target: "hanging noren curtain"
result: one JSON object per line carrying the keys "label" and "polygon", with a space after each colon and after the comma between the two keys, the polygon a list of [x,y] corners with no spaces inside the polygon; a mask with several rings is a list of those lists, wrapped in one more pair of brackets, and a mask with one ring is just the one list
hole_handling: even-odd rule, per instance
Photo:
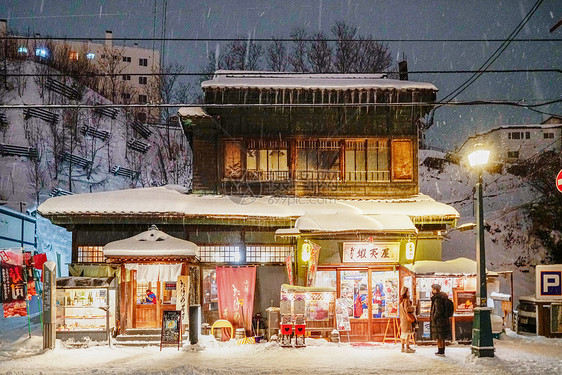
{"label": "hanging noren curtain", "polygon": [[246,332],[251,332],[251,326],[253,311],[256,276],[256,267],[216,267],[216,275],[218,298],[219,315],[221,319],[225,319],[231,322],[235,328],[245,328]]}

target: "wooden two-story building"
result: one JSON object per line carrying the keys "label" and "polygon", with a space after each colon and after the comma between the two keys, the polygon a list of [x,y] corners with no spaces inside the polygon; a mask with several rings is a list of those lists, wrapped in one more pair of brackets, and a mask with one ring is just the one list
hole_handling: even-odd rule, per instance
{"label": "wooden two-story building", "polygon": [[335,74],[282,74],[267,72],[217,71],[213,79],[202,83],[204,105],[179,109],[179,117],[193,153],[193,191],[169,186],[51,198],[38,208],[42,214],[73,232],[73,270],[89,270],[106,266],[103,252],[94,257],[84,257],[85,252],[100,252],[108,242],[125,238],[146,230],[150,224],[156,224],[161,231],[194,243],[199,246],[198,263],[189,269],[194,289],[192,302],[202,303],[204,319],[211,324],[218,316],[215,270],[216,265],[258,265],[254,311],[263,313],[273,300],[277,306],[281,284],[288,282],[284,261],[291,254],[296,284],[306,285],[308,264],[303,259],[303,244],[309,244],[321,249],[315,285],[335,287],[337,297],[349,306],[351,318],[351,339],[355,341],[382,340],[388,319],[396,317],[399,288],[403,284],[412,285],[411,275],[402,265],[419,260],[441,260],[441,233],[460,216],[455,209],[419,193],[417,148],[420,119],[431,109],[438,90],[433,84],[389,79],[381,75]]}

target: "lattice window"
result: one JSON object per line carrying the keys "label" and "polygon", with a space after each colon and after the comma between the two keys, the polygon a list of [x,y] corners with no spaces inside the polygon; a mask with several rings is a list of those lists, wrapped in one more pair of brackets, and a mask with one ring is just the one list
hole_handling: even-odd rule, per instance
{"label": "lattice window", "polygon": [[288,155],[288,142],[281,140],[270,141],[264,140],[248,140],[246,147],[246,178],[253,180],[289,180]]}
{"label": "lattice window", "polygon": [[233,263],[240,262],[241,258],[239,246],[217,245],[213,246],[199,246],[199,256],[201,261],[204,262],[229,263]]}
{"label": "lattice window", "polygon": [[297,180],[339,180],[340,176],[340,147],[339,140],[321,139],[316,140],[297,140],[296,146],[297,148],[297,156],[296,175]]}
{"label": "lattice window", "polygon": [[157,289],[156,291],[157,286],[156,282],[137,282],[137,302],[146,302],[146,296],[147,298],[146,291],[149,289],[157,295]]}
{"label": "lattice window", "polygon": [[286,245],[277,245],[273,246],[265,245],[252,246],[246,246],[246,261],[249,263],[280,263],[284,262],[287,257],[291,254],[292,246]]}
{"label": "lattice window", "polygon": [[105,258],[103,254],[103,246],[78,246],[78,263],[96,263],[105,262]]}

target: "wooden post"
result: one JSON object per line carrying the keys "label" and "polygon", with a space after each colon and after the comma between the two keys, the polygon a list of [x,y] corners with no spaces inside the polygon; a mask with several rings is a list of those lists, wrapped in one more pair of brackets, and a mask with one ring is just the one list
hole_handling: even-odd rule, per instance
{"label": "wooden post", "polygon": [[120,278],[120,285],[119,308],[120,313],[119,330],[119,334],[124,334],[127,326],[127,310],[128,303],[126,283],[126,271],[125,266],[122,262],[121,267]]}
{"label": "wooden post", "polygon": [[52,261],[46,261],[43,266],[44,283],[43,298],[43,349],[54,349],[56,340],[56,314],[57,316],[56,307],[56,264]]}

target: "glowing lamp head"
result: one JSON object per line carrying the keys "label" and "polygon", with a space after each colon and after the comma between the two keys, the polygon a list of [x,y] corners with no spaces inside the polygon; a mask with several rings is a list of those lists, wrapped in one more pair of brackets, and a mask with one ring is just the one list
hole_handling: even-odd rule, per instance
{"label": "glowing lamp head", "polygon": [[476,145],[475,150],[468,154],[468,160],[471,167],[480,167],[485,165],[488,163],[490,155],[490,151],[485,149],[480,145]]}
{"label": "glowing lamp head", "polygon": [[311,244],[307,243],[305,243],[302,245],[301,254],[301,258],[303,262],[308,262],[310,259],[312,247]]}

